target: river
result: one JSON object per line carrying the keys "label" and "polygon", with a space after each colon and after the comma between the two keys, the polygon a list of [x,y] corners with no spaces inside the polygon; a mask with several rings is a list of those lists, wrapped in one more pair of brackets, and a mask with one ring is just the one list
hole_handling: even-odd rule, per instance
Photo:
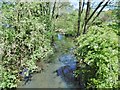
{"label": "river", "polygon": [[22,85],[17,88],[80,88],[79,82],[77,81],[75,77],[74,72],[76,69],[76,67],[77,61],[72,52],[74,48],[74,44],[73,44],[71,39],[65,39],[65,37],[60,34],[58,34],[58,41],[56,41],[56,48],[57,50],[55,54],[56,54],[56,55],[52,63],[50,63],[46,64],[46,65],[43,72],[39,73],[33,75],[32,80],[33,81],[29,81],[26,85]]}

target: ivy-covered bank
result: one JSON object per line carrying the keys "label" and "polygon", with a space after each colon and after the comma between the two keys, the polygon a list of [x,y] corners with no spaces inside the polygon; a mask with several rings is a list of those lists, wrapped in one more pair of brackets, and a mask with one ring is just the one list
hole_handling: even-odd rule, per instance
{"label": "ivy-covered bank", "polygon": [[[78,78],[81,72],[82,74],[82,81],[84,81],[85,85],[85,87],[90,88],[118,88],[118,53],[118,30],[115,30],[106,25],[101,26],[103,27],[93,26],[91,27],[87,34],[83,35],[82,35],[76,39],[76,47],[75,54],[77,58],[80,63],[79,66],[82,68],[77,69],[75,73]],[[81,66],[82,65],[84,66]]]}
{"label": "ivy-covered bank", "polygon": [[[50,3],[28,3],[30,4],[24,3],[19,3],[3,2],[1,8],[0,7],[1,12],[1,16],[0,21],[2,21],[0,27],[0,37],[1,35],[0,42],[0,48],[2,51],[2,61],[0,61],[0,63],[2,63],[0,67],[1,72],[0,73],[0,87],[5,88],[10,88],[17,87],[17,86],[22,79],[30,73],[32,73],[35,71],[37,71],[38,65],[37,67],[36,63],[46,60],[48,60],[47,57],[53,54],[53,50],[51,46],[50,45],[50,38],[49,33],[52,32],[51,29],[50,14],[49,9],[50,11],[49,4]],[[25,73],[22,72],[26,69]]]}

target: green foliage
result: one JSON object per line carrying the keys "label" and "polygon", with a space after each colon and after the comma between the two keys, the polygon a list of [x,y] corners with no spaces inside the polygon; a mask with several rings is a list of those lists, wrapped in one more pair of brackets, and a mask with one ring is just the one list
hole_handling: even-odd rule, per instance
{"label": "green foliage", "polygon": [[116,14],[118,25],[120,25],[120,0],[119,0],[115,3],[117,4]]}
{"label": "green foliage", "polygon": [[70,34],[75,36],[77,28],[77,20],[78,16],[77,18],[77,12],[75,11],[76,12],[72,12],[69,14],[61,15],[57,20],[55,24],[56,29],[63,29],[63,32],[67,34]]}
{"label": "green foliage", "polygon": [[[120,28],[119,30],[120,26],[116,23],[110,23],[109,22],[108,27],[111,27],[114,32],[119,36],[120,36]],[[106,24],[107,24],[107,23],[106,22]]]}
{"label": "green foliage", "polygon": [[[53,51],[51,46],[50,45],[50,40],[47,35],[47,33],[51,32],[49,29],[51,28],[50,24],[49,13],[49,5],[46,3],[18,3],[12,4],[14,3],[7,4],[9,3],[5,2],[2,5],[1,10],[2,14],[1,15],[2,18],[1,19],[2,22],[0,22],[2,24],[0,28],[0,36],[1,34],[0,42],[2,43],[3,47],[1,46],[0,48],[3,48],[2,63],[2,67],[1,65],[2,71],[0,74],[2,78],[1,77],[0,87],[5,88],[10,88],[17,87],[18,83],[20,80],[20,74],[19,76],[20,68],[23,67],[27,67],[28,69],[33,71],[36,70],[37,66],[36,65],[36,61],[46,60],[48,56],[53,54]],[[43,7],[45,8],[43,11]],[[40,11],[41,8],[41,13]]]}
{"label": "green foliage", "polygon": [[[76,45],[77,49],[75,50],[75,54],[77,57],[79,61],[80,59],[82,63],[83,62],[87,64],[85,67],[86,67],[86,69],[82,71],[83,70],[79,69],[75,72],[78,74],[82,72],[81,71],[85,74],[84,79],[87,83],[87,87],[100,88],[112,88],[116,86],[117,85],[118,75],[118,37],[114,31],[110,28],[104,25],[102,26],[104,27],[99,27],[95,26],[91,27],[87,34],[85,35],[83,35],[77,38],[77,43]],[[88,67],[90,68],[87,68]]]}

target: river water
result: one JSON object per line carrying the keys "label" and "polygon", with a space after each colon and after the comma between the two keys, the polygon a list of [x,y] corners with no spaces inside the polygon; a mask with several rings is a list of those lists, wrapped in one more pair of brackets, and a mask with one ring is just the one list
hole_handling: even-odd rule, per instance
{"label": "river water", "polygon": [[54,62],[46,64],[45,69],[43,72],[39,73],[33,75],[32,80],[33,81],[29,81],[26,85],[22,85],[17,88],[70,88],[68,89],[73,88],[81,88],[78,86],[80,86],[78,81],[77,81],[75,77],[74,72],[76,69],[77,60],[76,59],[72,53],[72,51],[73,47],[68,48],[67,46],[68,51],[69,52],[64,53],[62,52],[65,48],[65,46],[63,45],[69,46],[65,44],[67,44],[69,42],[65,40],[63,41],[62,42],[63,36],[60,35],[62,34],[58,34],[58,39],[61,43],[60,47],[58,44],[58,49],[62,49],[63,46],[64,49],[60,51],[59,52],[59,56],[58,54],[54,61]]}

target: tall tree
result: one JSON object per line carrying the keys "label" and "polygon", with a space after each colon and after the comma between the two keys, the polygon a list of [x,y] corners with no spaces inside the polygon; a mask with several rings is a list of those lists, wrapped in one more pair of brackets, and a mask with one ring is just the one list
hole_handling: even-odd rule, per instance
{"label": "tall tree", "polygon": [[80,28],[81,16],[81,12],[82,12],[81,8],[82,4],[82,0],[79,0],[79,6],[78,19],[78,29],[77,36],[81,35],[80,34],[80,30],[81,26]]}
{"label": "tall tree", "polygon": [[[81,18],[80,18],[82,13],[84,9],[85,2],[81,0],[80,0],[79,5],[79,9],[78,13],[79,11],[78,18],[78,27],[77,36],[81,35],[80,34],[79,31],[80,33],[80,28],[82,29],[81,32],[82,30],[84,35],[85,34],[90,26],[92,25],[95,20],[100,14],[103,10],[108,4],[110,1],[111,0],[107,0],[105,3],[105,0],[102,0],[93,11],[90,15],[90,10],[91,6],[90,8],[91,2],[91,0],[87,0],[87,5],[86,3],[87,6],[84,19],[82,26],[80,27],[80,22]],[[95,17],[94,16],[97,11],[97,13]],[[98,9],[100,8],[101,8],[99,12]],[[93,19],[91,23],[90,20],[92,19]]]}
{"label": "tall tree", "polygon": [[[92,22],[90,23],[89,26],[87,27],[87,30],[93,24],[97,17],[99,17],[100,14],[103,10],[108,4],[110,0],[107,0],[105,3],[97,14],[93,19]],[[98,5],[99,6],[98,8],[95,9],[89,18],[88,18],[87,23],[89,22],[89,20],[92,18],[96,11],[98,10],[99,7],[101,6],[100,4]],[[101,2],[101,5],[105,0],[103,0],[103,2]],[[100,6],[99,6],[100,5]],[[96,9],[97,9],[97,10]]]}
{"label": "tall tree", "polygon": [[100,10],[92,21],[92,24],[95,20],[100,14],[105,7],[106,5],[107,7],[107,5],[110,0],[106,1],[106,2]]}
{"label": "tall tree", "polygon": [[95,9],[87,20],[86,23],[90,22],[89,21],[93,16],[96,12],[101,6],[105,0],[102,0],[102,3],[101,1]]}
{"label": "tall tree", "polygon": [[56,5],[56,0],[55,0],[52,11],[52,14],[51,19],[55,17],[54,16]]}
{"label": "tall tree", "polygon": [[85,0],[83,0],[82,7],[82,9],[81,14],[83,12],[85,4]]}
{"label": "tall tree", "polygon": [[88,21],[87,20],[90,14],[90,8],[91,0],[88,0],[87,2],[87,6],[85,18],[85,21],[83,29],[83,34],[85,34],[87,29],[87,23]]}

